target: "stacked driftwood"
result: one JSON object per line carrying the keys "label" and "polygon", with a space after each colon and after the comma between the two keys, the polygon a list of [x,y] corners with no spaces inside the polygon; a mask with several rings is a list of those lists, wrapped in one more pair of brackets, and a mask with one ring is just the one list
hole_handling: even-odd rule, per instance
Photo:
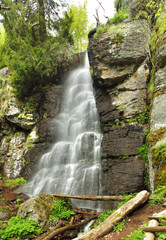
{"label": "stacked driftwood", "polygon": [[[152,219],[149,222],[148,226],[146,227],[142,226],[141,229],[145,231],[145,236],[144,240],[154,240],[155,238],[155,233],[158,232],[166,232],[166,226],[159,226],[159,222],[161,218],[166,217],[166,210],[164,210],[158,213],[156,213],[149,217],[149,219]],[[162,205],[164,206],[162,207],[166,207],[166,203]]]}

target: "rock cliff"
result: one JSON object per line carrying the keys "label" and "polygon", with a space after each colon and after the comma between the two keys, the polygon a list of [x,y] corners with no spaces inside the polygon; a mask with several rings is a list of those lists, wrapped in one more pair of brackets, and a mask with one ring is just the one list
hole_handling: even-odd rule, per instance
{"label": "rock cliff", "polygon": [[143,19],[127,19],[116,25],[116,32],[113,24],[108,31],[102,33],[90,40],[89,47],[89,54],[90,64],[93,70],[92,73],[96,95],[96,101],[101,121],[101,125],[103,133],[102,152],[103,180],[103,194],[110,195],[138,191],[144,188],[144,174],[145,168],[142,159],[138,156],[140,147],[145,143],[145,131],[147,126],[142,125],[140,118],[147,114],[147,86],[150,70],[150,51],[149,47],[150,31],[147,21]]}

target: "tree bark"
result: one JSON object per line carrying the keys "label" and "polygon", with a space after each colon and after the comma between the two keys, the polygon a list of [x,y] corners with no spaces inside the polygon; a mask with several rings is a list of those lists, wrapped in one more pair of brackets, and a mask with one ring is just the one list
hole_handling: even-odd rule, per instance
{"label": "tree bark", "polygon": [[38,0],[38,4],[39,18],[39,30],[41,42],[42,41],[45,39],[46,35],[46,29],[45,18],[44,5],[44,1],[42,0]]}
{"label": "tree bark", "polygon": [[58,194],[53,194],[53,196],[58,197],[72,198],[77,199],[90,200],[95,201],[99,200],[106,201],[110,200],[117,201],[121,201],[125,198],[122,196],[95,196],[79,195],[74,195]]}
{"label": "tree bark", "polygon": [[152,227],[146,226],[148,227],[142,226],[140,227],[143,231],[148,232],[166,232],[166,226],[162,226]]}
{"label": "tree bark", "polygon": [[102,223],[97,227],[86,234],[77,238],[73,239],[76,240],[81,240],[94,239],[92,238],[97,239],[100,237],[102,237],[109,233],[112,229],[113,231],[113,226],[115,222],[119,222],[120,221],[130,213],[136,209],[136,208],[144,203],[148,200],[150,193],[145,190],[140,192],[134,197],[118,209],[112,214]]}

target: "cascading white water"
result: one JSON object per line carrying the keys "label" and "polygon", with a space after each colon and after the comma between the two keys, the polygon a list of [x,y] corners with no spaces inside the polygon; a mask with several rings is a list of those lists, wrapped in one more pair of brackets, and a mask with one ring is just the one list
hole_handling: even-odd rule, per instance
{"label": "cascading white water", "polygon": [[[49,152],[43,155],[39,162],[37,172],[26,187],[26,193],[32,196],[40,192],[69,194],[88,195],[101,195],[101,178],[100,150],[102,135],[100,131],[100,126],[95,101],[89,68],[88,58],[87,55],[84,66],[72,71],[66,82],[66,88],[59,115],[54,121],[56,126],[58,136],[58,140]],[[74,204],[78,207],[85,208],[99,208],[91,201],[74,200]]]}

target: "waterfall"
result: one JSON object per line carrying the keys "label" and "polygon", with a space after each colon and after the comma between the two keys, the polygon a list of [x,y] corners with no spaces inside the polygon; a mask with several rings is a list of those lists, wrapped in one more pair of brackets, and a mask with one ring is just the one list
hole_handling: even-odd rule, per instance
{"label": "waterfall", "polygon": [[[86,55],[84,66],[73,70],[66,81],[66,87],[61,105],[61,109],[58,117],[54,120],[57,132],[57,137],[58,141],[53,146],[51,150],[43,155],[38,164],[36,173],[26,187],[28,195],[32,196],[41,192],[52,193],[88,195],[101,195],[101,175],[100,154],[100,150],[102,135],[100,129],[99,118],[97,112],[95,100],[93,92],[92,82],[89,70],[88,56]],[[77,207],[84,208],[97,208],[96,203],[91,201],[75,200],[73,202]]]}

